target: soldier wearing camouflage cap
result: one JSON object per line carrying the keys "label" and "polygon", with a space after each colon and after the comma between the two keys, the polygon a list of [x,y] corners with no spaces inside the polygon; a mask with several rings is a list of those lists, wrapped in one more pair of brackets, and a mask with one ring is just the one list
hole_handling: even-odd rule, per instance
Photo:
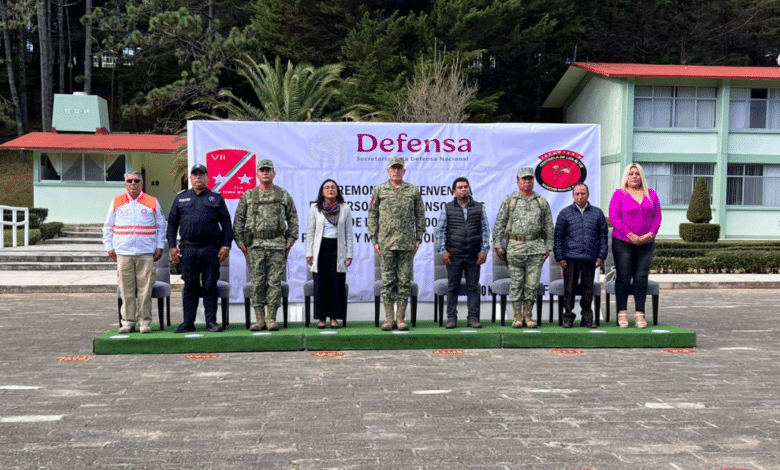
{"label": "soldier wearing camouflage cap", "polygon": [[519,191],[508,195],[502,203],[494,225],[493,240],[497,257],[508,264],[511,278],[509,296],[514,312],[513,328],[520,328],[524,326],[534,328],[538,326],[532,319],[532,313],[543,264],[553,248],[554,229],[550,205],[544,197],[534,191],[534,168],[524,167],[517,172],[517,183]]}
{"label": "soldier wearing camouflage cap", "polygon": [[286,190],[273,184],[276,175],[273,162],[268,159],[262,159],[257,164],[257,178],[259,185],[245,193],[240,200],[234,217],[234,234],[235,242],[247,258],[252,286],[252,302],[256,316],[256,322],[249,329],[256,332],[265,329],[272,331],[278,330],[276,319],[277,311],[281,303],[281,283],[286,264],[287,255],[298,237],[299,231],[299,222],[296,208],[293,199]]}
{"label": "soldier wearing camouflage cap", "polygon": [[413,267],[413,259],[421,243],[425,229],[425,211],[420,191],[417,186],[404,182],[405,164],[402,157],[392,157],[388,159],[387,172],[390,180],[377,186],[373,189],[368,224],[368,231],[376,252],[380,256],[382,269],[382,295],[384,302],[386,321],[381,327],[383,331],[389,331],[396,327],[400,330],[409,330],[405,319],[407,303],[410,296]]}

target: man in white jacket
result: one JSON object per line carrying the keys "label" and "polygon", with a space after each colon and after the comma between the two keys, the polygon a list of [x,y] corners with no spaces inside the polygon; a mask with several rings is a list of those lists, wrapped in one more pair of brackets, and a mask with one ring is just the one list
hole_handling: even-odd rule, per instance
{"label": "man in white jacket", "polygon": [[103,229],[103,241],[109,257],[118,262],[118,281],[122,300],[120,333],[132,333],[135,329],[135,324],[139,323],[141,333],[151,333],[151,296],[155,278],[154,262],[162,257],[166,236],[167,224],[160,205],[156,198],[142,192],[143,184],[142,174],[136,170],[125,174],[125,186],[127,191],[112,200]]}

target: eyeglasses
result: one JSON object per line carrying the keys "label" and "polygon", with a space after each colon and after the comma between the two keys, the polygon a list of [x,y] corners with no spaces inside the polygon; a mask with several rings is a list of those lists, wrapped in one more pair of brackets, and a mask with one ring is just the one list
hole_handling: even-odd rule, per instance
{"label": "eyeglasses", "polygon": [[130,179],[126,180],[126,183],[141,183],[141,180],[139,179]]}

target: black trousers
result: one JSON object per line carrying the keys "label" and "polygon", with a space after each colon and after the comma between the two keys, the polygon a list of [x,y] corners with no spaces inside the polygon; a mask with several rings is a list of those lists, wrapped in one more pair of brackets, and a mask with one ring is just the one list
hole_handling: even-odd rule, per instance
{"label": "black trousers", "polygon": [[194,325],[199,298],[203,298],[206,323],[216,323],[216,316],[218,300],[217,283],[220,273],[220,264],[218,254],[220,248],[215,245],[201,247],[183,247],[183,254],[181,266],[184,285],[182,290],[184,317],[184,323],[188,325]]}
{"label": "black trousers", "polygon": [[564,308],[563,319],[570,322],[574,322],[575,316],[573,311],[575,298],[577,294],[581,294],[580,308],[581,306],[581,323],[589,323],[593,321],[593,312],[591,307],[593,299],[593,286],[595,274],[595,262],[566,259],[567,266],[563,271],[564,288],[563,305]]}
{"label": "black trousers", "polygon": [[345,287],[346,273],[337,272],[337,239],[323,238],[321,242],[319,253],[316,261],[318,272],[312,274],[314,285],[314,319],[324,320],[328,317],[332,319],[344,320],[346,316],[347,301]]}

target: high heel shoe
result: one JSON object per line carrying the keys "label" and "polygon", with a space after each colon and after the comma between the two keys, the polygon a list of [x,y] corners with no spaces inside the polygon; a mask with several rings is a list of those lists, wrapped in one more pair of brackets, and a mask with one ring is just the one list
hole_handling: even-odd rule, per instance
{"label": "high heel shoe", "polygon": [[622,313],[618,313],[618,326],[621,328],[627,328],[628,326],[628,321],[627,312],[620,312]]}
{"label": "high heel shoe", "polygon": [[638,312],[635,315],[635,324],[636,328],[646,328],[647,324],[646,320],[645,319],[644,313]]}

